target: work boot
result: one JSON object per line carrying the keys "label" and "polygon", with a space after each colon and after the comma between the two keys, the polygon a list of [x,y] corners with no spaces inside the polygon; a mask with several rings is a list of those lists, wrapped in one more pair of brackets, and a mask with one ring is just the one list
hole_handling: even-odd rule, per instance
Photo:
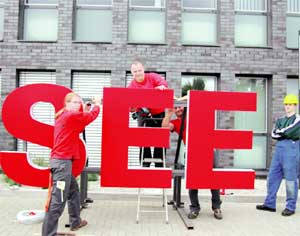
{"label": "work boot", "polygon": [[197,211],[190,211],[189,215],[188,213],[188,217],[189,219],[193,219],[197,218],[198,214],[199,216],[199,212]]}
{"label": "work boot", "polygon": [[295,212],[290,210],[286,208],[282,211],[281,215],[282,213],[282,216],[290,216],[294,214]]}
{"label": "work boot", "polygon": [[71,231],[75,231],[87,225],[89,223],[85,220],[81,220],[79,225],[75,226],[76,227],[71,227],[70,231],[71,229]]}
{"label": "work boot", "polygon": [[263,205],[256,205],[256,209],[259,210],[269,211],[272,212],[276,212],[276,209],[268,207],[262,204]]}
{"label": "work boot", "polygon": [[213,209],[214,215],[215,218],[219,220],[221,220],[223,217],[222,213],[220,209]]}

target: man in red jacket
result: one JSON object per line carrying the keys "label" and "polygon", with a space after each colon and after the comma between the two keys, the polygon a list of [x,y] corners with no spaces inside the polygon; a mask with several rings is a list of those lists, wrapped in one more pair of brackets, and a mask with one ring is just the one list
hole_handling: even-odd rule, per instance
{"label": "man in red jacket", "polygon": [[[168,109],[167,108],[165,117],[162,122],[162,127],[166,127],[170,128],[170,131],[173,132],[175,131],[178,135],[180,132],[181,125],[184,107],[175,107],[174,110],[170,109]],[[190,209],[190,213],[188,214],[188,218],[191,219],[196,219],[199,214],[200,210],[200,206],[198,196],[198,189],[189,189],[189,197],[191,202]],[[220,190],[218,189],[211,189],[212,198],[211,198],[213,214],[216,219],[221,220],[223,217],[221,210],[221,204],[222,202],[220,198]],[[186,139],[186,119],[184,119],[184,126],[182,135],[182,139],[185,145]],[[177,119],[170,120],[174,112],[177,118]]]}
{"label": "man in red jacket", "polygon": [[52,180],[50,190],[51,195],[48,200],[46,208],[47,210],[43,224],[42,232],[42,236],[49,236],[60,235],[57,231],[59,218],[63,212],[67,199],[71,231],[75,231],[84,226],[87,225],[87,221],[80,218],[80,199],[79,188],[76,180],[72,173],[72,161],[79,158],[79,135],[87,125],[96,119],[100,110],[100,99],[95,100],[93,101],[94,105],[92,109],[85,108],[83,112],[81,110],[83,103],[79,95],[72,93],[68,93],[65,98],[65,107],[59,111],[56,115],[54,130],[54,143],[51,155],[50,164]]}
{"label": "man in red jacket", "polygon": [[[131,64],[131,72],[133,79],[127,88],[146,89],[156,89],[163,90],[168,89],[168,85],[165,79],[162,78],[159,74],[153,73],[145,73],[143,64],[140,61],[136,60]],[[132,108],[130,112],[136,112],[138,120],[138,126],[155,127],[161,127],[162,118],[164,117],[164,109],[160,108]],[[163,155],[163,151],[162,148],[158,148],[154,148],[153,158],[157,158],[162,159]],[[151,151],[150,147],[144,147],[143,158],[152,158]],[[155,163],[155,167],[163,167],[163,163]],[[143,163],[143,167],[149,167],[151,163]],[[155,118],[152,120],[147,119],[147,118]],[[142,158],[140,153],[140,160]]]}

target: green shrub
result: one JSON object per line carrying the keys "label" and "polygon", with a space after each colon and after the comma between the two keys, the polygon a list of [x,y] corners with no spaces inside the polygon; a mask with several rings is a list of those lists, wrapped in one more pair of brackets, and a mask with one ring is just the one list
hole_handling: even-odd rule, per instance
{"label": "green shrub", "polygon": [[98,174],[94,173],[90,173],[89,175],[88,173],[88,181],[97,181],[98,179]]}

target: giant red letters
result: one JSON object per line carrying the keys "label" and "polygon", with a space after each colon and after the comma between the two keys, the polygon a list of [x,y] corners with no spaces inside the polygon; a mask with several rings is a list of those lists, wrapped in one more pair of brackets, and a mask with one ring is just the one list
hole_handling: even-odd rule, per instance
{"label": "giant red letters", "polygon": [[238,189],[247,188],[254,189],[254,184],[255,172],[252,170],[213,170],[213,149],[248,149],[252,148],[252,131],[237,131],[215,130],[215,110],[247,111],[256,111],[256,93],[211,92],[197,91],[190,91],[189,105],[187,131],[187,166],[186,175],[187,173],[186,184],[187,188],[194,189],[201,189],[205,188],[216,189],[225,188]]}
{"label": "giant red letters", "polygon": [[169,130],[165,128],[151,128],[147,127],[133,128],[129,128],[129,122],[128,115],[130,107],[141,107],[164,108],[173,106],[173,91],[169,90],[162,91],[158,90],[147,90],[119,88],[105,88],[103,102],[103,124],[102,147],[101,182],[101,186],[122,187],[148,187],[167,188],[171,187],[171,176],[172,174],[170,169],[164,170],[144,168],[145,169],[128,169],[128,146],[145,146],[168,147],[169,143]]}
{"label": "giant red letters", "polygon": [[[8,132],[17,138],[25,140],[33,143],[52,148],[53,142],[53,126],[45,124],[33,119],[31,116],[31,108],[34,103],[41,102],[47,102],[52,104],[55,108],[56,112],[64,106],[63,102],[65,95],[72,90],[62,86],[49,84],[33,84],[18,88],[8,95],[3,104],[2,113],[2,117],[3,123]],[[26,152],[0,152],[0,163],[4,172],[8,177],[21,184],[40,187],[47,187],[49,183],[49,169],[37,167],[30,163]],[[84,144],[82,141],[80,151],[81,155],[81,159],[73,163],[73,174],[76,176],[80,174],[84,166],[86,157]]]}
{"label": "giant red letters", "polygon": [[[144,146],[169,147],[169,130],[165,128],[129,127],[129,120],[128,115],[130,107],[143,107],[166,108],[173,107],[173,90],[147,90],[116,88],[104,88],[103,104],[101,186],[114,187],[144,187],[167,188],[171,187],[171,169],[128,168],[128,146]],[[252,148],[252,131],[235,131],[215,130],[215,110],[246,111],[255,111],[256,105],[256,95],[252,93],[215,92],[191,91],[189,101],[187,129],[187,188],[207,188],[211,189],[226,188],[253,188],[255,173],[251,170],[213,170],[213,149],[221,149]],[[31,117],[30,112],[31,106],[37,102],[47,102],[52,104],[57,111],[63,107],[63,98],[70,90],[62,86],[47,84],[34,84],[18,88],[8,95],[3,105],[2,114],[3,123],[8,132],[17,138],[51,148],[53,141],[53,126],[41,123]],[[49,179],[49,168],[39,168],[30,164],[25,152],[0,152],[0,165],[8,177],[22,184],[41,187],[47,187]],[[73,162],[73,173],[76,177],[83,169],[86,156],[83,142],[81,142],[81,160]]]}

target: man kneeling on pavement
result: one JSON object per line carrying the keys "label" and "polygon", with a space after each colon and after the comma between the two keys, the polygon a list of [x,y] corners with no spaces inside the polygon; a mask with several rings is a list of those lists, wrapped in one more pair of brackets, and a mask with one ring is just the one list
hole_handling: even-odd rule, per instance
{"label": "man kneeling on pavement", "polygon": [[[173,109],[167,109],[166,112],[165,116],[162,122],[162,127],[169,127],[171,132],[175,131],[178,135],[180,132],[180,130],[183,112],[184,108],[180,106],[181,107],[175,107],[173,111]],[[189,192],[189,197],[191,202],[190,209],[188,216],[189,219],[196,219],[199,214],[200,210],[200,206],[198,196],[198,189],[190,189]],[[220,207],[221,209],[220,190],[212,189],[211,188],[212,200],[212,208],[214,215],[215,218],[221,220],[223,217]],[[184,119],[184,127],[182,136],[184,144],[185,144],[186,136],[186,122]],[[174,112],[177,118],[172,120],[171,119],[171,118]]]}

